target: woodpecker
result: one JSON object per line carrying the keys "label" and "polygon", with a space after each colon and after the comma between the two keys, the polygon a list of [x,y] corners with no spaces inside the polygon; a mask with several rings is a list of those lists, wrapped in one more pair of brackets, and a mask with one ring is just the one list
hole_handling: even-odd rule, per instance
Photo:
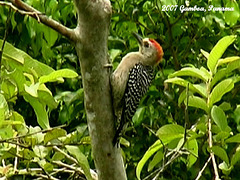
{"label": "woodpecker", "polygon": [[132,118],[135,113],[141,99],[146,93],[151,83],[154,78],[154,68],[161,62],[163,55],[163,50],[159,43],[153,39],[147,38],[143,38],[136,33],[132,33],[139,43],[139,52],[131,52],[124,56],[122,60],[116,69],[111,76],[111,82],[113,99],[113,103],[114,113],[117,119],[118,123],[117,129],[113,141],[114,146],[119,143],[119,138],[121,137],[126,126],[130,123]]}

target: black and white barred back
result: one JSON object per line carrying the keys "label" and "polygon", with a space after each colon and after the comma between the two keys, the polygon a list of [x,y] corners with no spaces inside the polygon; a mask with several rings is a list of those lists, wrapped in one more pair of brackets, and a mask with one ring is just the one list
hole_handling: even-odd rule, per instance
{"label": "black and white barred back", "polygon": [[125,95],[125,106],[123,109],[124,115],[127,123],[128,120],[130,122],[138,107],[139,103],[142,98],[146,93],[154,77],[153,74],[153,68],[149,66],[144,66],[141,64],[136,64],[131,70],[129,76],[129,78],[127,84]]}
{"label": "black and white barred back", "polygon": [[129,74],[129,78],[127,83],[125,92],[124,96],[124,105],[121,119],[113,142],[116,144],[118,140],[119,136],[120,137],[125,125],[131,122],[132,118],[134,115],[142,98],[146,93],[151,83],[154,78],[154,75],[153,68],[149,66],[144,66],[140,63],[138,63],[130,70]]}

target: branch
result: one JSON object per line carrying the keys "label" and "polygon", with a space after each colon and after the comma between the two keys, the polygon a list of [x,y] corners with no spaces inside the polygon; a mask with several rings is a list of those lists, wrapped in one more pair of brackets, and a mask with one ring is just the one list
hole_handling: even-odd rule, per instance
{"label": "branch", "polygon": [[213,147],[212,138],[211,123],[211,118],[208,118],[208,128],[209,142],[208,141],[210,150],[210,156],[212,160],[213,166],[215,177],[216,180],[220,179],[219,178],[218,170],[214,154],[212,151],[212,145]]}
{"label": "branch", "polygon": [[199,172],[198,175],[195,180],[199,180],[202,175],[202,174],[207,166],[211,159],[211,156],[209,156],[208,160],[206,162],[203,167]]}
{"label": "branch", "polygon": [[[56,146],[54,146],[53,149],[61,153],[62,154],[67,158],[76,164],[79,164],[77,160],[60,149]],[[62,166],[66,167],[75,171],[77,171],[83,174],[84,174],[83,170],[82,170],[79,168],[74,168],[73,166],[66,164],[65,164],[60,161],[54,161],[54,163]],[[97,179],[97,173],[95,171],[91,170],[90,172],[91,174],[93,179]]]}
{"label": "branch", "polygon": [[[16,142],[16,143],[10,141],[13,140],[14,140],[27,137],[27,136],[31,136],[39,133],[43,133],[51,131],[55,129],[61,128],[66,126],[65,124],[63,125],[58,126],[51,128],[42,130],[27,134],[23,135],[21,135],[14,137],[1,140],[0,139],[0,143],[8,143],[15,144],[21,146],[21,145]],[[28,148],[29,147],[23,146],[24,147]]]}
{"label": "branch", "polygon": [[76,41],[76,35],[74,30],[69,28],[50,18],[44,14],[20,0],[8,0],[12,3],[7,3],[1,2],[0,6],[1,5],[6,5],[10,7],[17,12],[22,13],[20,14],[28,15],[38,20],[38,21],[55,30],[72,41]]}

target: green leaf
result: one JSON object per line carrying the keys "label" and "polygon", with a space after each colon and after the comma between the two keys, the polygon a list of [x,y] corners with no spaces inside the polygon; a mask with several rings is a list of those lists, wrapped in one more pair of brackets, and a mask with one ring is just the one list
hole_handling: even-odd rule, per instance
{"label": "green leaf", "polygon": [[26,82],[26,80],[22,71],[18,69],[15,68],[14,71],[9,73],[8,75],[12,80],[13,78],[13,80],[16,84],[18,89],[18,93],[22,93],[24,90],[24,85]]}
{"label": "green leaf", "polygon": [[1,93],[0,95],[0,127],[1,127],[5,119],[6,114],[8,110],[8,106],[7,102],[5,98]]}
{"label": "green leaf", "polygon": [[28,102],[29,102],[31,106],[32,106],[37,117],[38,124],[44,129],[46,129],[50,127],[49,123],[48,114],[47,114],[45,105],[41,104],[38,99],[26,94],[25,96],[24,94],[24,99]]}
{"label": "green leaf", "polygon": [[231,109],[231,104],[226,102],[224,102],[218,106],[224,111],[227,111]]}
{"label": "green leaf", "polygon": [[196,68],[188,67],[185,68],[180,69],[182,70],[177,71],[174,73],[169,75],[169,78],[172,78],[178,76],[187,76],[196,77],[200,79],[201,79],[206,82],[206,80],[207,82],[209,78],[210,80],[210,74],[208,77],[207,74],[200,70]]}
{"label": "green leaf", "polygon": [[132,120],[136,126],[141,124],[143,120],[143,117],[146,107],[141,107],[139,108],[138,108],[133,117]]}
{"label": "green leaf", "polygon": [[228,0],[225,6],[228,7],[233,8],[233,11],[225,11],[224,14],[225,20],[228,25],[232,26],[236,24],[238,20],[238,19],[240,16],[240,12],[238,4],[236,1],[237,0],[230,0],[229,2]]}
{"label": "green leaf", "polygon": [[229,126],[224,130],[226,131],[221,131],[217,133],[214,137],[214,140],[217,142],[224,142],[222,141],[226,139],[230,136],[231,128]]}
{"label": "green leaf", "polygon": [[23,116],[18,113],[19,112],[13,111],[11,113],[10,120],[17,123],[16,124],[14,127],[15,127],[15,128],[18,132],[18,134],[27,134],[28,130],[25,123]]}
{"label": "green leaf", "polygon": [[36,73],[39,78],[40,76],[50,74],[52,72],[54,72],[54,69],[49,66],[34,59],[29,56],[27,57],[29,58],[25,58],[24,67],[24,69],[26,72],[33,73],[32,71],[33,69]]}
{"label": "green leaf", "polygon": [[92,177],[90,171],[90,166],[89,166],[87,158],[85,156],[80,150],[77,146],[73,146],[68,145],[64,146],[66,147],[67,151],[77,159],[79,166],[83,169],[84,173],[85,177],[86,175],[87,180],[92,180]]}
{"label": "green leaf", "polygon": [[187,167],[190,168],[192,167],[197,160],[198,154],[198,144],[196,139],[192,139],[192,140],[186,142],[186,144],[184,146],[190,153],[187,158]]}
{"label": "green leaf", "polygon": [[214,146],[213,145],[212,150],[216,156],[217,156],[222,160],[226,162],[228,165],[229,163],[229,159],[227,154],[225,150],[222,148],[218,146]]}
{"label": "green leaf", "polygon": [[240,59],[240,57],[238,56],[234,56],[232,57],[228,57],[223,59],[219,59],[217,66],[219,66],[223,64],[232,62]]}
{"label": "green leaf", "polygon": [[143,167],[153,154],[155,153],[163,147],[161,142],[159,141],[161,140],[157,140],[153,145],[149,147],[149,148],[144,155],[137,165],[136,170],[136,175],[138,179],[138,180],[142,179],[140,178],[141,172]]}
{"label": "green leaf", "polygon": [[25,83],[24,85],[25,91],[30,95],[34,97],[38,97],[38,91],[39,83],[35,83],[37,84],[32,84],[29,86],[28,87]]}
{"label": "green leaf", "polygon": [[211,51],[209,55],[208,62],[207,60],[207,65],[210,71],[214,74],[215,74],[216,70],[216,66],[218,61],[225,51],[229,45],[231,45],[236,38],[236,36],[232,35],[230,36],[226,36],[219,40],[218,42]]}
{"label": "green leaf", "polygon": [[9,98],[10,99],[17,95],[17,89],[16,85],[12,80],[8,79],[4,79],[1,86],[1,90],[2,90],[5,97],[9,102]]}
{"label": "green leaf", "polygon": [[113,63],[115,59],[115,58],[119,56],[120,55],[122,51],[119,49],[111,49],[109,50],[110,58],[112,61]]}
{"label": "green leaf", "polygon": [[224,111],[220,108],[218,106],[214,105],[212,108],[211,112],[211,116],[214,121],[219,128],[223,131],[225,131],[227,126],[228,126],[227,121],[226,115],[225,115]]}
{"label": "green leaf", "polygon": [[[193,96],[189,96],[188,103],[189,106],[199,108],[205,111],[206,112],[208,112],[208,108],[207,105],[206,100],[203,99],[199,97],[192,95]],[[185,106],[186,104],[186,98],[185,100]]]}
{"label": "green leaf", "polygon": [[154,156],[150,162],[148,166],[148,172],[152,170],[153,170],[153,169],[158,163],[162,161],[164,155],[163,151],[158,151]]}
{"label": "green leaf", "polygon": [[51,82],[58,81],[60,77],[61,78],[74,78],[78,76],[78,74],[72,70],[68,69],[60,69],[62,70],[58,70],[51,73],[47,75],[45,75],[39,78],[39,82],[42,83]]}
{"label": "green leaf", "polygon": [[240,152],[239,147],[233,155],[231,159],[231,165],[234,166],[239,160],[240,162]]}
{"label": "green leaf", "polygon": [[47,105],[48,107],[53,109],[57,108],[58,104],[52,95],[51,91],[44,85],[46,84],[40,84],[40,85],[38,89],[38,97],[39,101],[43,102],[42,103]]}
{"label": "green leaf", "polygon": [[54,129],[51,131],[49,131],[45,134],[44,139],[44,143],[46,144],[51,141],[55,139],[59,139],[57,138],[65,136],[67,135],[67,132],[63,129]]}
{"label": "green leaf", "polygon": [[175,124],[169,124],[165,125],[160,128],[159,129],[156,134],[157,134],[157,136],[161,139],[164,144],[166,144],[170,142],[175,139],[182,138],[184,134],[185,131],[183,127],[179,125]]}
{"label": "green leaf", "polygon": [[211,88],[220,80],[224,77],[226,76],[234,70],[238,69],[240,66],[240,59],[236,59],[238,60],[233,61],[228,64],[226,68],[221,68],[223,69],[218,70],[213,78],[210,86]]}
{"label": "green leaf", "polygon": [[218,70],[214,76],[211,82],[210,83],[210,88],[211,88],[220,80],[227,75],[227,71],[226,68],[224,68],[219,70]]}
{"label": "green leaf", "polygon": [[[5,44],[3,54],[3,59],[6,59],[11,60],[17,62],[21,64],[24,64],[24,60],[28,55],[24,52],[16,48],[9,43],[7,42],[5,42]],[[3,40],[0,40],[0,47],[2,47]]]}
{"label": "green leaf", "polygon": [[210,107],[215,103],[221,100],[222,96],[233,89],[234,87],[234,83],[232,79],[226,79],[222,81],[215,86],[210,95],[209,106]]}
{"label": "green leaf", "polygon": [[231,172],[232,168],[232,167],[228,165],[230,164],[228,164],[224,161],[221,163],[220,163],[218,167],[220,168],[218,169],[221,169],[223,174],[228,176]]}
{"label": "green leaf", "polygon": [[205,83],[200,83],[202,84],[193,84],[193,87],[197,90],[198,94],[199,94],[206,98],[207,96],[207,88]]}
{"label": "green leaf", "polygon": [[[54,71],[53,69],[45,64],[38,61],[34,59],[22,50],[16,48],[10,44],[11,43],[6,42],[4,47],[3,58],[3,64],[7,67],[11,67],[12,69],[16,69],[15,68],[23,72],[27,72],[31,74],[33,70],[35,71],[38,76],[45,75],[50,73]],[[0,48],[2,45],[3,40],[0,40]]]}
{"label": "green leaf", "polygon": [[205,51],[202,49],[200,49],[201,53],[203,54],[206,59],[210,58],[209,57],[209,53]]}
{"label": "green leaf", "polygon": [[37,156],[41,158],[45,158],[49,153],[50,152],[50,148],[48,147],[46,147],[42,145],[39,145],[31,147],[33,148],[33,151],[36,155]]}
{"label": "green leaf", "polygon": [[[184,89],[179,96],[178,101],[178,105],[180,108],[181,103],[186,99],[186,89]],[[192,95],[191,91],[190,93],[189,91],[189,95]]]}
{"label": "green leaf", "polygon": [[240,133],[238,134],[237,134],[229,138],[224,142],[228,143],[240,143]]}
{"label": "green leaf", "polygon": [[57,32],[54,30],[46,26],[43,26],[42,29],[44,33],[44,36],[49,46],[52,47],[55,43],[58,38],[58,32]]}
{"label": "green leaf", "polygon": [[226,70],[228,74],[229,73],[232,72],[234,70],[239,68],[240,66],[240,60],[235,60],[237,61],[233,61],[229,63]]}
{"label": "green leaf", "polygon": [[166,83],[171,83],[179,85],[185,87],[187,87],[189,83],[189,90],[193,91],[191,92],[196,92],[203,96],[204,97],[206,97],[206,94],[197,88],[192,84],[188,81],[181,78],[175,77],[173,78],[171,78],[164,81]]}

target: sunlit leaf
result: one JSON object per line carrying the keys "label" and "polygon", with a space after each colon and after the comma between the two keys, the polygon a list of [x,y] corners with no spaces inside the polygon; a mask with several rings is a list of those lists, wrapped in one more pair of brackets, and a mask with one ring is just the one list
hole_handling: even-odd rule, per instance
{"label": "sunlit leaf", "polygon": [[182,126],[175,124],[167,124],[169,125],[165,125],[160,128],[159,129],[156,134],[157,134],[157,136],[161,139],[164,144],[167,143],[168,143],[173,140],[178,138],[182,138],[184,134],[184,128]]}
{"label": "sunlit leaf", "polygon": [[226,79],[222,81],[215,86],[210,95],[210,99],[209,104],[210,107],[215,103],[221,100],[222,96],[233,89],[234,88],[234,84],[232,79]]}
{"label": "sunlit leaf", "polygon": [[202,71],[196,68],[188,67],[184,68],[180,69],[182,70],[177,71],[172,74],[169,75],[169,78],[171,78],[179,76],[185,76],[196,77],[203,80],[204,81],[209,81],[207,80],[211,77],[209,76],[207,76],[206,73],[205,73]]}
{"label": "sunlit leaf", "polygon": [[163,147],[160,141],[161,140],[157,140],[152,146],[150,146],[148,150],[147,150],[142,158],[137,165],[136,170],[136,175],[138,179],[138,180],[142,179],[140,178],[141,172],[143,167],[153,154],[160,150]]}
{"label": "sunlit leaf", "polygon": [[8,110],[8,106],[7,102],[5,98],[1,93],[0,96],[0,128],[5,119],[6,114]]}
{"label": "sunlit leaf", "polygon": [[205,51],[202,49],[200,49],[201,53],[203,54],[206,59],[210,58],[209,57],[209,53]]}
{"label": "sunlit leaf", "polygon": [[230,0],[229,2],[228,0],[225,6],[226,7],[233,8],[233,11],[225,11],[224,14],[225,20],[228,25],[232,26],[236,24],[240,16],[240,12],[238,4],[239,3],[235,0]]}
{"label": "sunlit leaf", "polygon": [[164,155],[163,151],[159,150],[154,156],[150,162],[148,166],[148,171],[154,170],[153,169],[158,163],[162,161]]}
{"label": "sunlit leaf", "polygon": [[50,127],[49,122],[48,116],[45,105],[39,102],[39,100],[29,95],[24,95],[24,99],[32,105],[30,106],[32,106],[37,117],[38,124],[44,129],[46,129]]}
{"label": "sunlit leaf", "polygon": [[228,165],[229,163],[229,159],[227,154],[225,150],[222,148],[218,146],[214,146],[213,145],[212,150],[216,156],[217,156],[222,160],[226,162]]}
{"label": "sunlit leaf", "polygon": [[76,158],[81,168],[82,168],[87,179],[88,180],[92,180],[92,177],[90,173],[90,167],[88,163],[88,161],[86,157],[80,150],[77,146],[73,146],[67,145],[65,146],[68,152]]}
{"label": "sunlit leaf", "polygon": [[29,86],[28,87],[25,83],[24,85],[25,91],[30,95],[34,97],[38,97],[38,93],[37,90],[38,92],[39,83],[35,83],[37,84],[32,84]]}
{"label": "sunlit leaf", "polygon": [[225,131],[225,129],[226,129],[228,125],[227,123],[227,119],[225,114],[223,110],[217,106],[215,104],[212,108],[211,112],[211,116],[214,121],[219,128],[223,131]]}
{"label": "sunlit leaf", "polygon": [[72,70],[68,69],[60,69],[62,70],[58,70],[51,73],[47,75],[42,76],[39,78],[39,82],[42,83],[51,82],[58,81],[60,77],[61,78],[74,78],[78,76],[78,74]]}
{"label": "sunlit leaf", "polygon": [[231,164],[233,167],[236,163],[240,161],[240,152],[239,147],[233,155],[231,159]]}
{"label": "sunlit leaf", "polygon": [[218,42],[211,51],[209,55],[208,62],[207,60],[207,65],[210,71],[214,74],[215,74],[216,70],[216,66],[218,61],[225,51],[229,45],[233,43],[236,38],[236,36],[232,35],[230,36],[226,36],[219,40]]}
{"label": "sunlit leaf", "polygon": [[44,142],[45,144],[51,141],[52,140],[60,138],[58,137],[66,136],[67,134],[67,132],[63,129],[53,129],[52,131],[48,131],[44,136]]}
{"label": "sunlit leaf", "polygon": [[191,92],[196,92],[198,93],[204,97],[206,97],[206,93],[205,95],[204,92],[201,91],[188,81],[181,78],[175,77],[173,78],[171,78],[164,81],[166,83],[171,83],[179,85],[184,87],[188,87],[189,85],[189,90],[193,91]]}
{"label": "sunlit leaf", "polygon": [[238,56],[234,56],[232,57],[228,57],[223,59],[219,59],[217,66],[219,66],[223,64],[232,62],[240,59],[240,57]]}
{"label": "sunlit leaf", "polygon": [[[189,96],[188,103],[188,105],[194,107],[199,108],[205,111],[206,112],[208,112],[208,108],[207,105],[206,100],[205,100],[202,98],[192,95],[193,96]],[[185,106],[186,104],[186,99],[185,101]]]}
{"label": "sunlit leaf", "polygon": [[196,139],[192,139],[192,140],[186,142],[186,144],[184,146],[190,153],[187,158],[187,167],[190,168],[194,165],[197,160],[198,154],[198,144]]}
{"label": "sunlit leaf", "polygon": [[231,137],[226,140],[226,143],[240,143],[240,134],[237,134]]}

